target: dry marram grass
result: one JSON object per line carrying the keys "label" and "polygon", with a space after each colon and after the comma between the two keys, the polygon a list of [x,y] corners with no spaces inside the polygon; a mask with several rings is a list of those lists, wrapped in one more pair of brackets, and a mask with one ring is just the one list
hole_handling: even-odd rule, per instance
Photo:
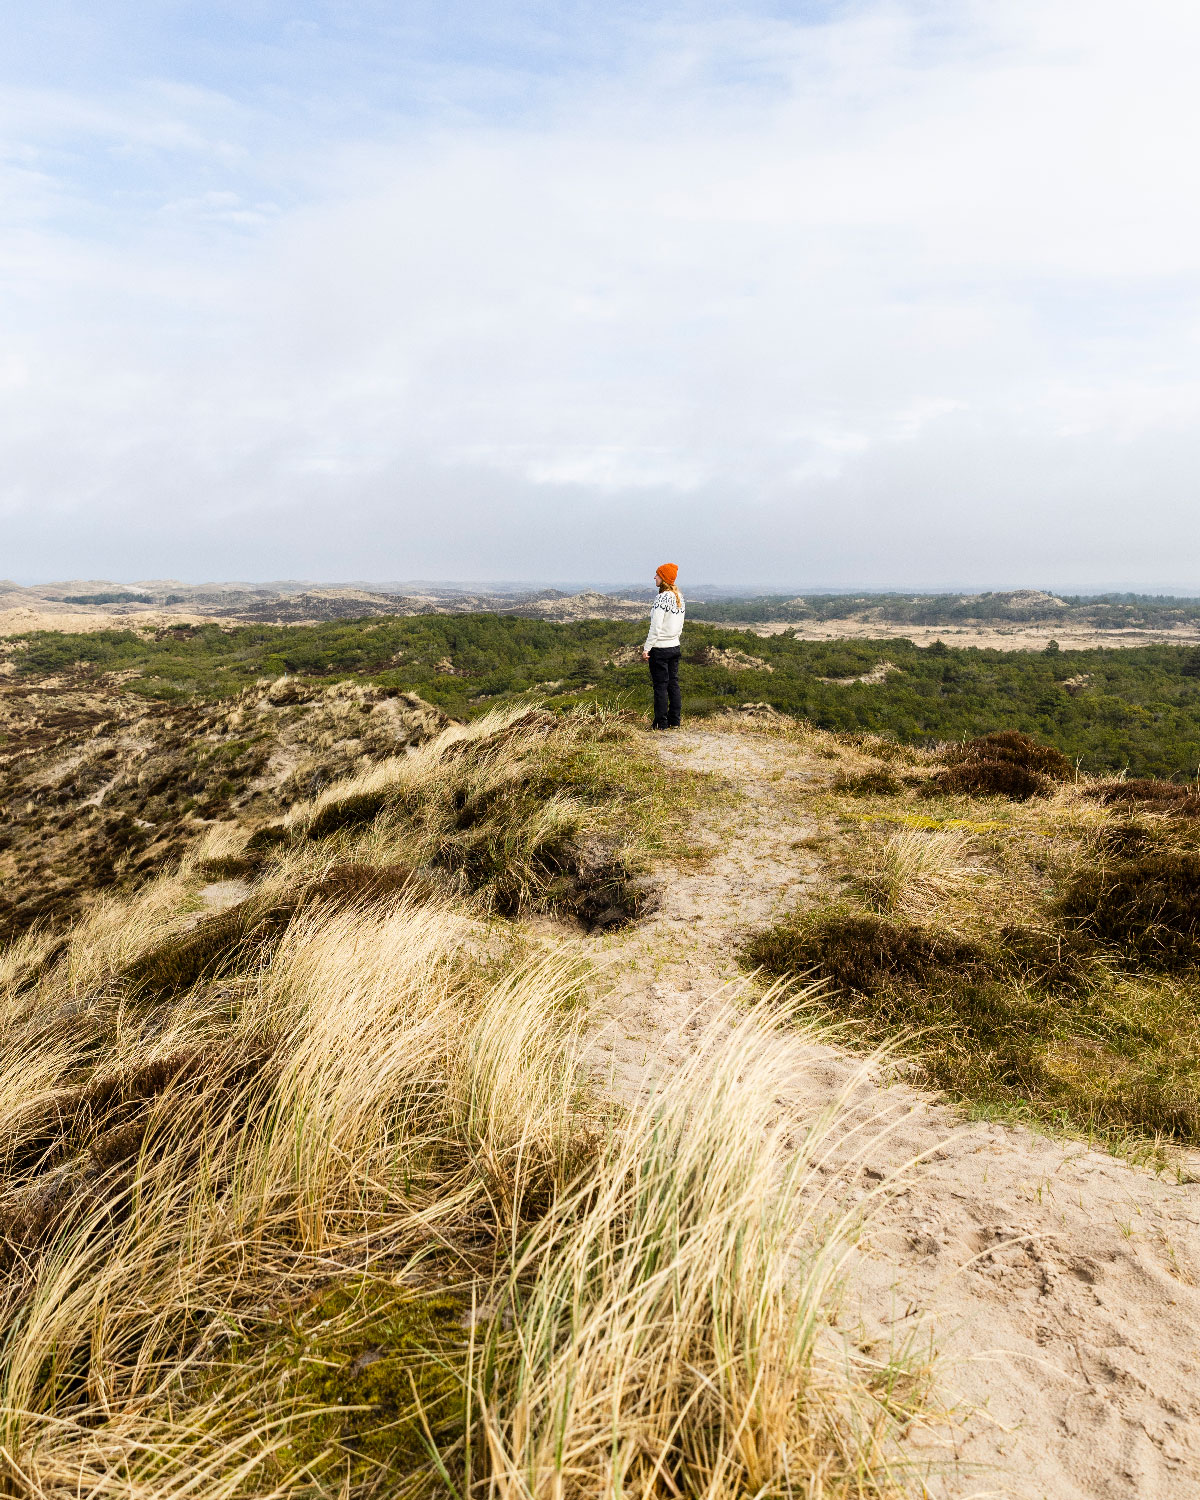
{"label": "dry marram grass", "polygon": [[[237,852],[227,829],[178,874],[98,906],[60,943],[32,937],[4,956],[0,985],[7,1023],[0,1045],[0,1460],[8,1493],[52,1497],[483,1495],[523,1500],[592,1496],[869,1496],[891,1491],[890,1437],[913,1409],[898,1402],[898,1372],[856,1357],[829,1324],[850,1222],[818,1188],[812,1162],[835,1123],[823,1118],[798,1143],[774,1101],[799,1055],[770,1006],[735,1025],[725,1016],[683,1075],[665,1076],[641,1108],[621,1113],[599,1099],[583,1062],[584,976],[576,960],[531,952],[518,930],[480,916],[481,903],[401,886],[355,900],[328,900],[330,869],[392,861],[415,827],[427,864],[462,873],[455,834],[510,848],[527,905],[563,873],[545,854],[566,829],[604,831],[580,789],[606,772],[594,725],[569,724],[556,752],[574,780],[534,819],[514,791],[538,769],[547,726],[506,722],[445,739],[296,811],[233,928],[216,928],[196,900],[202,860]],[[156,990],[137,980],[150,958],[217,931],[238,933],[221,962]],[[269,942],[245,940],[262,913],[274,913]]]}

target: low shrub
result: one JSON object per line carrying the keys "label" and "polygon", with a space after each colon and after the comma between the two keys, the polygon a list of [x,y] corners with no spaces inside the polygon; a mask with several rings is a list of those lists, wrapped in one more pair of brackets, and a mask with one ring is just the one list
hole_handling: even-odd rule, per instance
{"label": "low shrub", "polygon": [[198,861],[196,868],[198,873],[206,879],[214,881],[252,877],[261,867],[261,859],[246,855],[216,857]]}
{"label": "low shrub", "polygon": [[358,792],[327,803],[317,809],[305,828],[307,839],[318,840],[343,830],[360,827],[374,821],[389,803],[386,789],[372,789]]}
{"label": "low shrub", "polygon": [[333,866],[321,876],[270,902],[257,895],[204,919],[193,928],[156,946],[129,966],[121,977],[135,990],[162,996],[178,994],[202,981],[211,980],[269,958],[293,919],[302,911],[320,905],[336,910],[386,901],[406,893],[422,896],[432,894],[429,882],[420,880],[408,866],[352,863]]}
{"label": "low shrub", "polygon": [[1106,968],[1089,932],[1016,926],[1000,930],[992,945],[970,943],[897,919],[833,907],[818,912],[792,915],[746,944],[741,959],[777,977],[815,975],[830,982],[819,1001],[834,1019],[853,1023],[848,1035],[867,1046],[904,1044],[920,1080],[982,1108],[1118,1137],[1130,1133],[1193,1142],[1200,1138],[1200,1071],[1197,1067],[1197,1012],[1193,1001],[1170,982],[1133,981]]}
{"label": "low shrub", "polygon": [[1005,963],[1024,983],[1056,990],[1078,988],[1088,980],[1095,958],[1095,946],[1083,932],[1014,925],[1003,929],[999,935],[999,947]]}
{"label": "low shrub", "polygon": [[341,853],[392,849],[439,876],[445,890],[474,898],[483,907],[511,919],[539,910],[574,918],[590,929],[622,925],[650,910],[656,896],[643,874],[644,858],[670,820],[664,804],[677,802],[689,781],[676,773],[668,786],[661,765],[642,751],[627,722],[617,715],[585,711],[559,716],[534,707],[480,721],[464,734],[448,737],[419,754],[371,772],[318,802],[302,826],[309,841],[332,838]]}
{"label": "low shrub", "polygon": [[834,792],[855,796],[889,796],[898,794],[902,789],[901,783],[890,770],[879,768],[856,775],[844,775],[836,778],[831,788]]}
{"label": "low shrub", "polygon": [[1102,782],[1087,789],[1084,795],[1107,806],[1118,805],[1140,806],[1153,811],[1169,812],[1177,815],[1200,817],[1200,797],[1195,786],[1150,778],[1135,778]]}
{"label": "low shrub", "polygon": [[796,914],[755,937],[742,949],[745,961],[774,975],[811,973],[829,981],[839,988],[871,996],[896,983],[928,983],[948,969],[972,969],[988,965],[988,953],[979,944],[942,934],[913,922],[836,905],[811,914]]}
{"label": "low shrub", "polygon": [[250,837],[245,846],[246,855],[266,854],[290,843],[292,838],[291,830],[285,825],[277,823],[258,828]]}
{"label": "low shrub", "polygon": [[212,980],[267,957],[277,944],[299,906],[299,897],[292,896],[269,904],[254,897],[206,918],[190,930],[167,939],[139,957],[120,976],[136,992],[163,997],[179,994],[203,980]]}
{"label": "low shrub", "polygon": [[949,748],[942,753],[948,767],[934,780],[941,791],[971,795],[997,795],[1020,801],[1047,794],[1054,783],[1069,780],[1075,771],[1070,761],[1059,750],[1041,744],[1019,731],[1007,730],[988,734]]}
{"label": "low shrub", "polygon": [[1114,859],[1081,873],[1070,885],[1060,905],[1061,916],[1071,927],[1100,943],[1112,945],[1146,965],[1162,969],[1178,969],[1200,963],[1200,854],[1182,851],[1158,850],[1125,859]]}
{"label": "low shrub", "polygon": [[1130,821],[1107,823],[1101,828],[1097,841],[1097,846],[1102,856],[1124,858],[1145,854],[1155,846],[1157,841],[1154,833],[1142,824]]}

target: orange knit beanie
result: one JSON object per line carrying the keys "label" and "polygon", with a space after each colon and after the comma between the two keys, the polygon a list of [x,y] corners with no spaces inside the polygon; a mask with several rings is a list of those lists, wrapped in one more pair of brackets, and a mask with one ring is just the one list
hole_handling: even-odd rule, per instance
{"label": "orange knit beanie", "polygon": [[657,570],[657,576],[670,587],[674,587],[678,573],[678,566],[672,563],[668,563],[660,566]]}

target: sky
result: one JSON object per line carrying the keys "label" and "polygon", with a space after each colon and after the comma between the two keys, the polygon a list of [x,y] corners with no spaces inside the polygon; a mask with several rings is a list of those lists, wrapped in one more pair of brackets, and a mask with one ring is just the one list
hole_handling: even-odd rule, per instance
{"label": "sky", "polygon": [[0,578],[635,580],[670,559],[692,580],[762,587],[1124,587],[1200,594],[1200,8],[1191,0],[772,0],[650,5],[613,0],[38,0],[4,0],[0,79]]}

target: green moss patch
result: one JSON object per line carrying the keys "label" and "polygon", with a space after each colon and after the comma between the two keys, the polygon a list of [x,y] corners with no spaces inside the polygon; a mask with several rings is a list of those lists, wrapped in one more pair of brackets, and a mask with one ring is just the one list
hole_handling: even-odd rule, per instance
{"label": "green moss patch", "polygon": [[356,1278],[328,1286],[303,1304],[286,1310],[234,1342],[227,1361],[211,1369],[205,1381],[252,1406],[260,1398],[277,1406],[290,1436],[273,1461],[279,1473],[307,1471],[321,1488],[346,1484],[357,1494],[445,1495],[442,1473],[460,1474],[468,1405],[466,1397],[470,1298],[458,1292],[414,1288],[382,1279]]}

